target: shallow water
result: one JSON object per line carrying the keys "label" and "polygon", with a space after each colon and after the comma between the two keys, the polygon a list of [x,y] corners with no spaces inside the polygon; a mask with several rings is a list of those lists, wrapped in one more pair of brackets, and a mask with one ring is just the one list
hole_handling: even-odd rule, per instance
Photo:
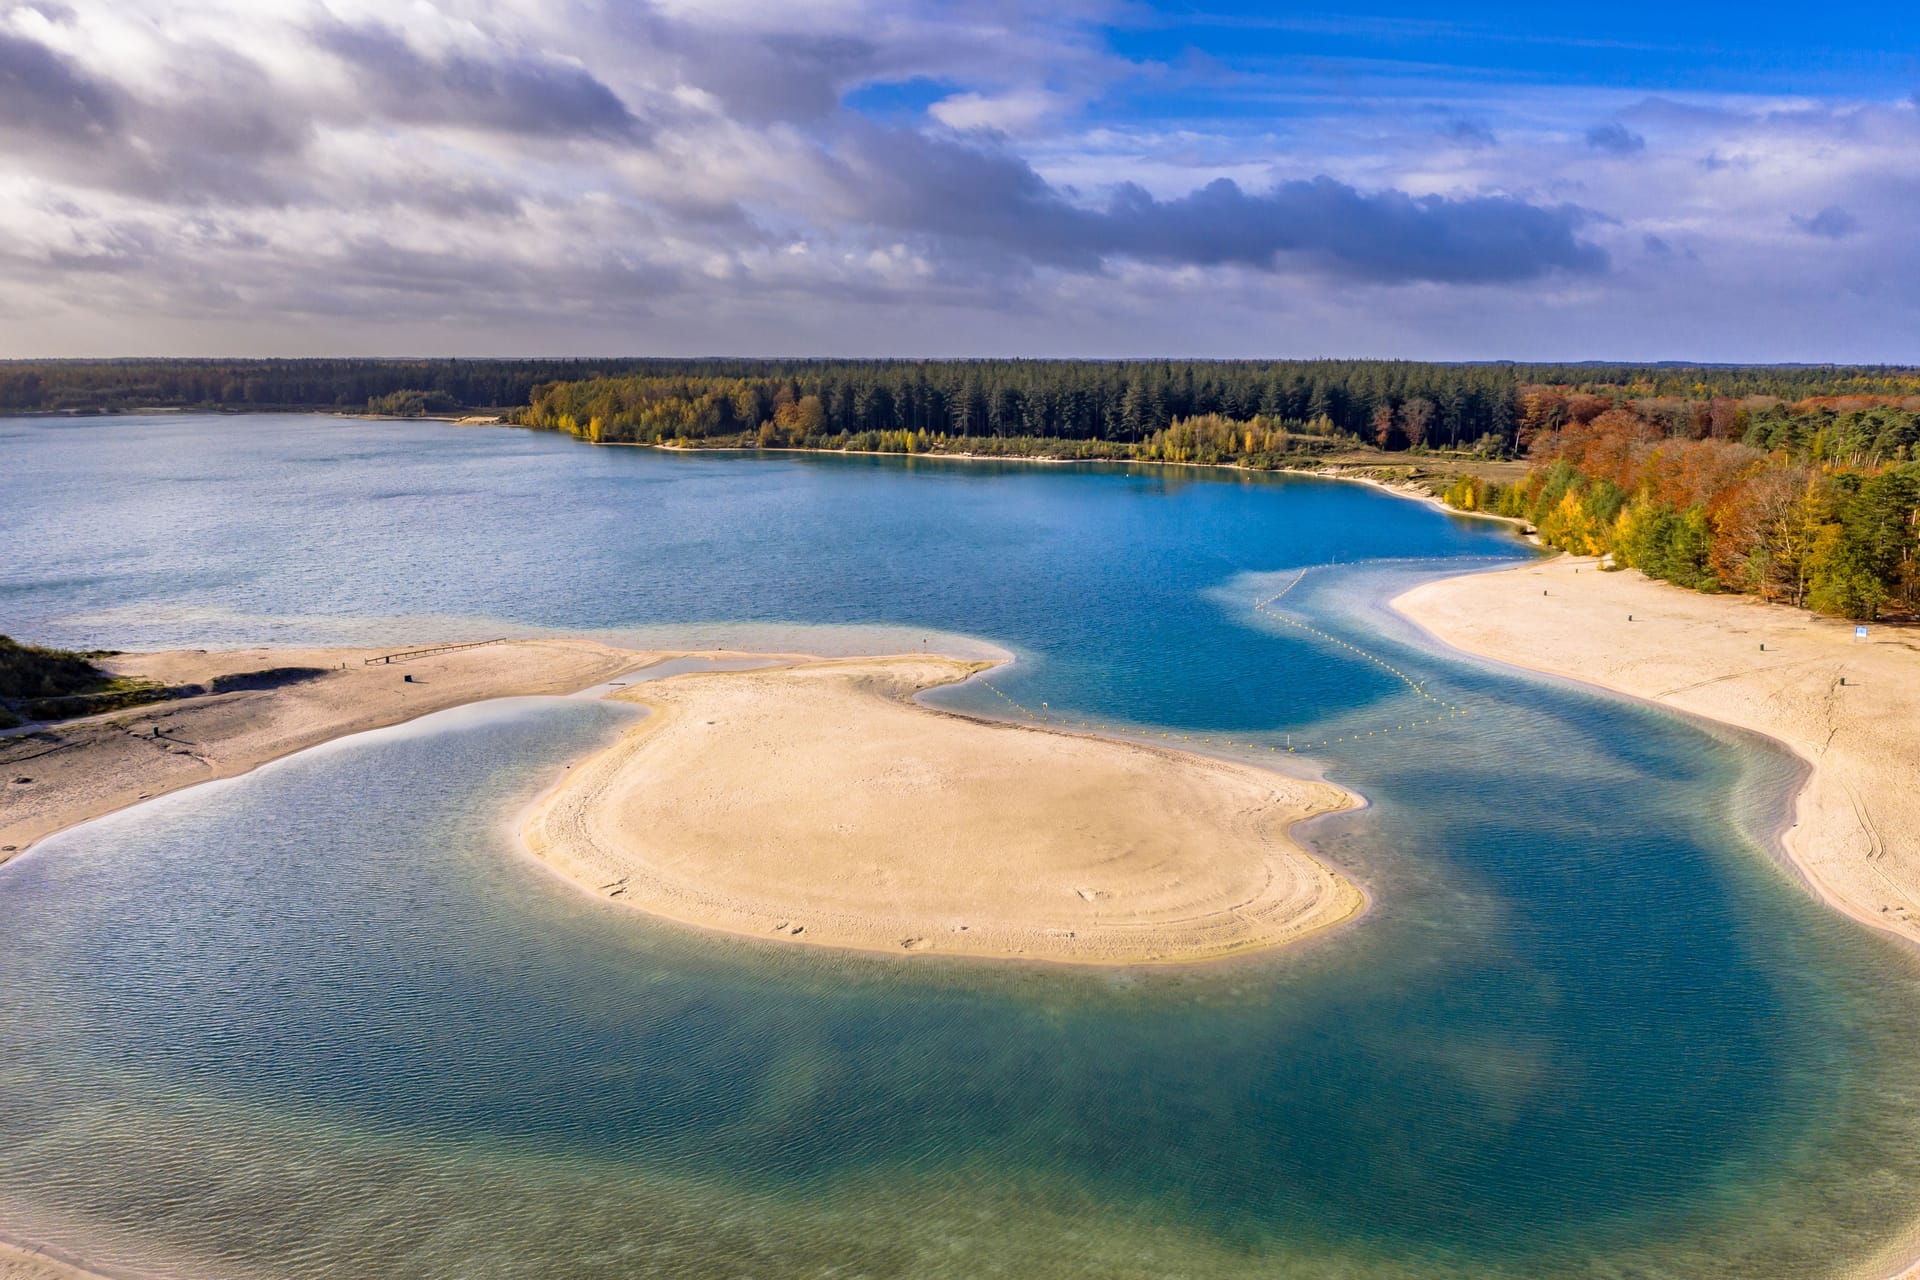
{"label": "shallow water", "polygon": [[[1434,651],[1382,603],[1420,578],[1524,555],[1501,531],[1348,484],[1203,473],[812,458],[683,458],[503,431],[303,418],[171,419],[0,423],[0,613],[9,632],[52,643],[150,645],[396,639],[554,629],[857,649],[972,643],[1019,656],[994,684],[1045,714],[1218,738],[1272,760],[1292,737],[1372,806],[1306,829],[1376,900],[1362,922],[1292,954],[1190,971],[1115,972],[835,955],[694,934],[585,897],[517,853],[509,820],[565,763],[615,734],[631,710],[577,699],[504,700],[352,739],[74,829],[0,871],[0,1232],[157,1275],[1054,1274],[1793,1276],[1837,1274],[1896,1240],[1920,1203],[1920,980],[1909,957],[1813,903],[1756,843],[1782,819],[1798,768],[1751,738]],[[1253,610],[1313,566],[1275,607],[1379,661]],[[1009,705],[976,683],[944,700],[997,715]],[[1393,668],[1467,715],[1436,718]]]}

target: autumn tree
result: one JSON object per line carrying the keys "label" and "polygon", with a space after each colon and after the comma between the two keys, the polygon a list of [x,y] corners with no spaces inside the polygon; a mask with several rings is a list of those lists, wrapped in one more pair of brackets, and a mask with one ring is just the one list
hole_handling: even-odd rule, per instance
{"label": "autumn tree", "polygon": [[1399,412],[1400,427],[1410,447],[1417,448],[1426,442],[1438,409],[1433,401],[1424,397],[1416,396],[1403,403]]}

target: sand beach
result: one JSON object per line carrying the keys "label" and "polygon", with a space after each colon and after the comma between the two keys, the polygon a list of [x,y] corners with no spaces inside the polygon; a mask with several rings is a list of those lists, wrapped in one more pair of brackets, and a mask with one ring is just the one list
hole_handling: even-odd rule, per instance
{"label": "sand beach", "polygon": [[51,1256],[40,1249],[0,1241],[0,1280],[108,1280],[100,1273],[89,1271]]}
{"label": "sand beach", "polygon": [[1636,571],[1602,572],[1593,559],[1563,556],[1550,562],[1427,583],[1396,599],[1394,607],[1444,642],[1482,657],[1583,681],[1766,735],[1786,745],[1812,767],[1782,847],[1812,889],[1828,902],[1863,923],[1920,945],[1920,632],[1877,624],[1857,639],[1854,625],[1745,597],[1700,594],[1647,578]]}
{"label": "sand beach", "polygon": [[1120,964],[1192,962],[1281,946],[1353,917],[1365,903],[1358,889],[1288,839],[1291,824],[1356,802],[1338,787],[1153,747],[952,715],[914,704],[917,692],[968,677],[977,664],[920,656],[814,662],[751,672],[689,674],[620,693],[652,713],[607,752],[579,766],[528,815],[522,830],[535,853],[595,894],[675,920],[750,936],[861,950]]}
{"label": "sand beach", "polygon": [[476,700],[508,696],[568,693],[604,681],[660,657],[583,640],[541,639],[510,641],[368,663],[407,648],[190,650],[119,654],[100,663],[117,675],[212,688],[224,676],[236,687],[0,736],[0,864],[53,832],[180,788],[249,771],[259,765],[346,734],[384,727]]}

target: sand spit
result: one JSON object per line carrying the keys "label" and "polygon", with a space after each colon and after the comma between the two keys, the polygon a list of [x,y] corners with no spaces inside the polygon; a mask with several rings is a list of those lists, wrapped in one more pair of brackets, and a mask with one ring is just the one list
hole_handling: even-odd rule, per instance
{"label": "sand spit", "polygon": [[620,693],[654,712],[606,752],[578,765],[529,815],[522,827],[530,849],[591,892],[681,922],[769,939],[862,950],[1120,964],[1190,962],[1275,947],[1354,916],[1365,900],[1353,885],[1297,847],[1284,833],[1294,821],[1350,806],[1354,797],[1326,783],[1297,780],[1254,767],[1127,743],[970,719],[914,704],[918,691],[966,678],[979,664],[916,656],[815,662],[745,673],[689,674]]}
{"label": "sand spit", "polygon": [[1485,657],[1589,682],[1759,732],[1782,741],[1813,766],[1783,848],[1821,898],[1861,921],[1920,945],[1920,632],[1876,625],[1862,642],[1851,625],[1746,598],[1697,594],[1629,572],[1600,572],[1592,559],[1563,557],[1551,562],[1428,583],[1396,599],[1395,608],[1451,645]]}
{"label": "sand spit", "polygon": [[387,726],[472,701],[503,696],[569,693],[616,676],[657,657],[577,639],[510,641],[369,666],[364,659],[393,649],[291,649],[167,652],[120,655],[104,663],[119,674],[157,679],[167,684],[212,686],[216,678],[277,670],[278,676],[234,682],[243,687],[70,722],[0,739],[0,863],[55,831],[160,794],[212,779],[236,775],[269,761],[346,734]]}

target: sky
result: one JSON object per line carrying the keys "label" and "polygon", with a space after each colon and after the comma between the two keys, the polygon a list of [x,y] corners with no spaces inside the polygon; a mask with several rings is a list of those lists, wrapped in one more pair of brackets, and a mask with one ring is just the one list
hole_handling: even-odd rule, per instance
{"label": "sky", "polygon": [[1920,362],[1920,7],[1910,3],[1414,4],[953,0],[0,0],[0,355],[663,355],[1134,356]]}

